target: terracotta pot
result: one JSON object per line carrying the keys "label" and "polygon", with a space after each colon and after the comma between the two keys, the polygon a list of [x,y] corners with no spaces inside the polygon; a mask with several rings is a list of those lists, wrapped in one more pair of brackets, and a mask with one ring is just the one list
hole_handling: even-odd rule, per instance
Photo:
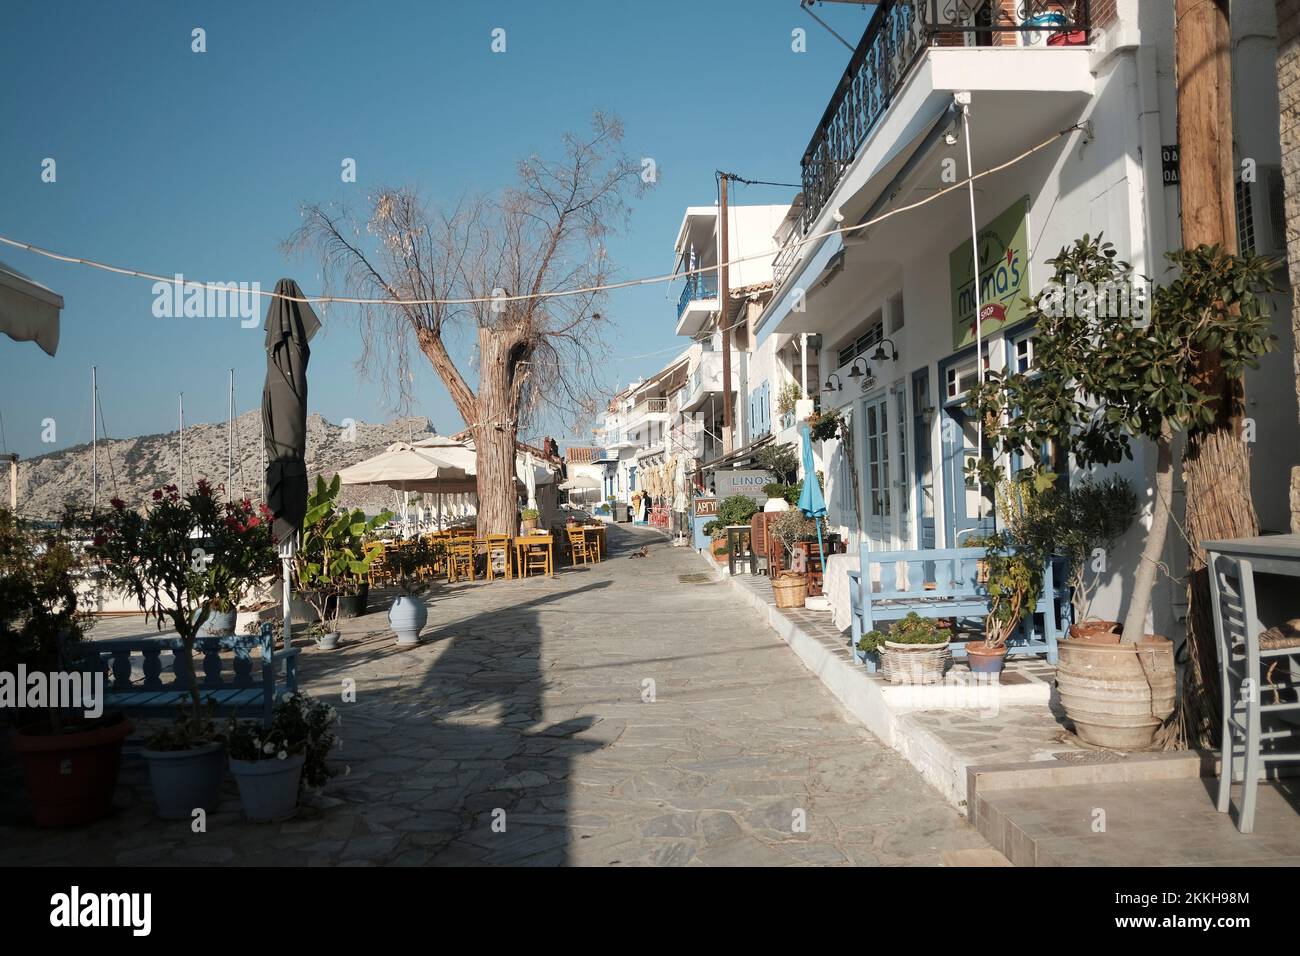
{"label": "terracotta pot", "polygon": [[1081,739],[1095,746],[1124,751],[1144,750],[1151,746],[1155,732],[1173,711],[1176,691],[1172,642],[1162,637],[1148,635],[1140,641],[1108,644],[1072,639],[1060,641],[1057,683],[1061,703]]}
{"label": "terracotta pot", "polygon": [[1120,622],[1091,619],[1069,626],[1069,638],[1101,644],[1118,644],[1121,639],[1121,627]]}
{"label": "terracotta pot", "polygon": [[57,827],[84,824],[101,818],[109,812],[117,780],[123,741],[134,731],[134,723],[120,716],[115,722],[104,723],[77,732],[61,734],[39,733],[35,727],[20,728],[12,737],[9,745],[21,756],[35,823],[41,827]]}
{"label": "terracotta pot", "polygon": [[965,649],[970,670],[975,673],[998,673],[1002,671],[1008,649],[1005,644],[995,647],[989,647],[983,640],[966,642]]}
{"label": "terracotta pot", "polygon": [[714,560],[719,564],[727,564],[730,552],[718,550],[727,548],[726,538],[720,539],[713,539],[711,545],[711,553]]}

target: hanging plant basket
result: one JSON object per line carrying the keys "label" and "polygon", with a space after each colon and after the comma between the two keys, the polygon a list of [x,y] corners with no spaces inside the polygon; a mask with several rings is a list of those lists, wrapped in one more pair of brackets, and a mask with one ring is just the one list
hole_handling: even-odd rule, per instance
{"label": "hanging plant basket", "polygon": [[799,608],[804,606],[807,593],[807,580],[805,575],[791,572],[785,572],[773,581],[772,586],[777,608]]}

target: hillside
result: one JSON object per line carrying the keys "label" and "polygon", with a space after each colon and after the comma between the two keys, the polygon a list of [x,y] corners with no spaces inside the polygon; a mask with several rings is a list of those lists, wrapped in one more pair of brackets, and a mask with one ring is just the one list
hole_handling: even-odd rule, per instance
{"label": "hillside", "polygon": [[[124,439],[99,440],[98,454],[100,505],[117,495],[133,507],[146,502],[154,489],[178,482],[179,433],[175,432]],[[20,513],[34,517],[52,517],[60,513],[66,500],[88,508],[92,497],[92,445],[86,443],[26,460],[19,463],[18,504]],[[429,419],[415,416],[383,424],[356,423],[354,440],[350,440],[343,428],[314,413],[308,417],[306,452],[311,481],[318,472],[328,478],[339,469],[378,453],[395,441],[417,439],[435,434]],[[227,424],[221,423],[192,425],[185,428],[185,485],[204,477],[217,486],[227,483]],[[236,494],[261,499],[261,410],[252,410],[235,419],[235,450],[232,485]],[[371,513],[394,506],[394,493],[390,488],[344,487],[344,503]],[[0,502],[9,503],[9,471],[0,467]]]}

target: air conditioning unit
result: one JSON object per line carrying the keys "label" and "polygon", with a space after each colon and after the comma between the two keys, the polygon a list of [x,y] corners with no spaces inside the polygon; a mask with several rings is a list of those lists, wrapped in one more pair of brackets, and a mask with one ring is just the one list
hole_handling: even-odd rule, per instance
{"label": "air conditioning unit", "polygon": [[1241,252],[1286,259],[1285,209],[1283,179],[1280,166],[1260,164],[1256,168],[1254,181],[1244,181],[1238,176],[1235,189],[1238,247]]}

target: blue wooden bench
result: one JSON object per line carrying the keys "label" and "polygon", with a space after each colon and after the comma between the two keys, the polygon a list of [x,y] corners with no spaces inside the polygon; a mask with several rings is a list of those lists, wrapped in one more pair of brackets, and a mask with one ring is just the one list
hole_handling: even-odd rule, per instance
{"label": "blue wooden bench", "polygon": [[[258,716],[268,726],[278,699],[297,690],[296,660],[301,649],[292,648],[276,651],[270,624],[264,622],[260,635],[236,635],[196,638],[195,647],[203,656],[194,662],[203,701],[214,703],[217,715]],[[100,669],[106,677],[105,709],[114,708],[133,716],[176,716],[178,706],[189,703],[189,686],[183,663],[184,646],[178,635],[82,642],[72,646],[65,655],[69,666],[92,672]],[[173,652],[173,681],[162,680],[162,652]],[[233,652],[232,674],[223,673],[222,651]],[[253,649],[261,648],[261,674],[254,677]],[[284,664],[282,682],[278,673],[281,660]]]}
{"label": "blue wooden bench", "polygon": [[[990,605],[986,587],[978,582],[977,562],[986,555],[983,547],[905,551],[870,551],[865,544],[860,548],[860,571],[849,571],[852,605],[851,638],[854,655],[872,671],[876,670],[875,656],[857,651],[857,644],[862,635],[914,612],[927,619],[979,618],[979,632]],[[1058,631],[1057,590],[1054,584],[1053,563],[1049,560],[1044,569],[1043,588],[1035,604],[1035,614],[1028,617],[1019,632],[1008,639],[1008,657],[1046,655],[1048,662],[1056,664]],[[953,658],[966,657],[964,642],[951,645]],[[907,570],[900,575],[900,564]],[[1042,628],[1036,623],[1041,615]]]}

